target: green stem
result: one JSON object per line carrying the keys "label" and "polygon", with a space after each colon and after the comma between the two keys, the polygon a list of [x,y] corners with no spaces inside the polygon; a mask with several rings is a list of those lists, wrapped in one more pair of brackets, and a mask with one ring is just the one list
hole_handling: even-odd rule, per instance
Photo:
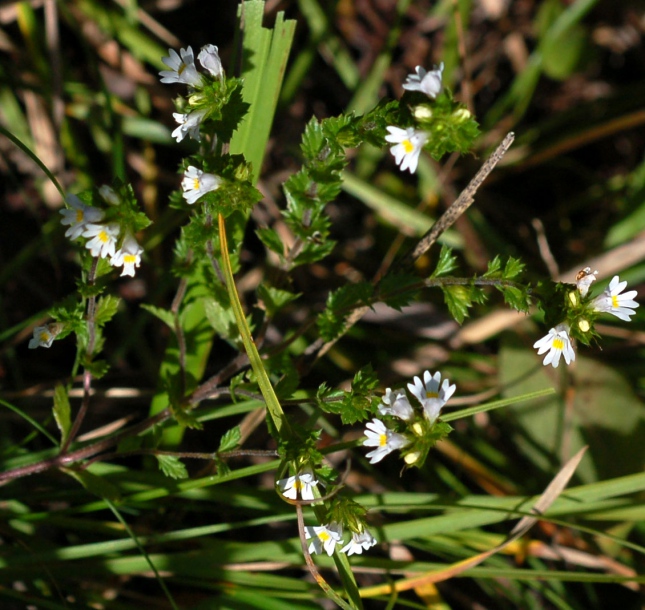
{"label": "green stem", "polygon": [[266,403],[269,414],[280,437],[290,436],[291,431],[279,401],[271,384],[252,336],[243,311],[234,281],[228,250],[224,217],[220,213],[218,217],[222,260],[222,269],[225,279],[228,293],[235,318],[248,358],[258,381],[258,385]]}

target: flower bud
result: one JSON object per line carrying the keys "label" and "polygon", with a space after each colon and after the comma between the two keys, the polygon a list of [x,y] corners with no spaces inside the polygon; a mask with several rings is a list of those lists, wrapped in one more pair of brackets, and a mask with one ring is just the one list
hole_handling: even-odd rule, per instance
{"label": "flower bud", "polygon": [[456,111],[452,115],[454,119],[458,122],[464,122],[468,120],[472,117],[472,114],[465,108],[461,108]]}
{"label": "flower bud", "polygon": [[421,121],[426,121],[431,119],[433,115],[433,111],[429,106],[425,105],[419,105],[413,108],[413,115],[416,120]]}
{"label": "flower bud", "polygon": [[418,460],[420,456],[420,452],[417,451],[406,454],[404,457],[404,460],[406,464],[410,465],[414,464]]}
{"label": "flower bud", "polygon": [[412,425],[412,429],[414,433],[418,436],[423,436],[424,433],[422,425],[418,422],[417,422]]}
{"label": "flower bud", "polygon": [[586,333],[590,330],[591,326],[588,320],[584,319],[583,319],[578,322],[578,328],[579,328],[581,332]]}
{"label": "flower bud", "polygon": [[577,307],[580,301],[579,298],[579,293],[576,291],[570,291],[567,295],[572,306]]}

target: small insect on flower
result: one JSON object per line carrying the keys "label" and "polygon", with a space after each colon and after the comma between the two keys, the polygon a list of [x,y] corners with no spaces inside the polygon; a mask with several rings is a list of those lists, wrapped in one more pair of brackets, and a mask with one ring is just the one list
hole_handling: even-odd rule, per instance
{"label": "small insect on flower", "polygon": [[363,441],[363,445],[367,447],[376,447],[374,450],[366,454],[372,464],[379,462],[390,453],[407,445],[410,441],[404,435],[388,430],[383,422],[377,419],[373,419],[372,422],[367,423],[364,433],[367,438]]}
{"label": "small insect on flower", "polygon": [[546,336],[537,341],[533,347],[538,349],[538,355],[542,355],[544,352],[548,352],[543,361],[544,366],[551,364],[553,368],[557,368],[559,364],[560,358],[563,355],[567,365],[575,360],[575,353],[569,335],[569,327],[565,324],[558,324],[555,328],[551,328]]}
{"label": "small insect on flower", "polygon": [[198,59],[204,69],[208,71],[213,77],[220,77],[223,73],[222,63],[218,51],[218,47],[211,44],[203,46],[198,56]]}
{"label": "small insect on flower", "polygon": [[209,173],[205,173],[201,170],[193,166],[188,166],[184,174],[181,185],[184,192],[183,196],[186,200],[188,204],[193,204],[202,196],[207,193],[218,189],[222,181],[221,177]]}
{"label": "small insect on flower", "polygon": [[103,258],[114,256],[116,248],[116,243],[120,230],[120,225],[117,223],[111,223],[106,225],[98,224],[88,224],[81,235],[89,239],[85,246],[91,253],[93,257],[99,257]]}
{"label": "small insect on flower", "polygon": [[352,532],[352,538],[347,545],[346,544],[340,551],[349,555],[355,554],[362,554],[363,550],[367,550],[378,543],[377,541],[365,527],[361,533]]}
{"label": "small insect on flower", "polygon": [[405,421],[409,420],[413,417],[414,413],[413,409],[409,401],[407,396],[403,390],[395,390],[393,391],[388,387],[385,394],[382,398],[382,403],[378,406],[378,410],[381,415],[391,415],[399,418]]}
{"label": "small insect on flower", "polygon": [[71,209],[62,209],[59,211],[62,216],[61,225],[70,225],[66,231],[65,236],[73,240],[81,236],[89,223],[93,223],[100,222],[104,216],[104,212],[98,208],[83,204],[79,198],[75,195],[70,194],[66,196],[66,201]]}
{"label": "small insect on flower", "polygon": [[586,267],[579,271],[576,276],[576,284],[579,292],[582,297],[586,296],[591,285],[597,278],[598,270],[592,272],[590,267]]}
{"label": "small insect on flower", "polygon": [[298,499],[299,494],[301,499],[307,501],[315,499],[313,488],[319,483],[314,477],[313,473],[310,469],[306,469],[293,476],[284,479],[278,480],[277,484],[280,490],[285,497],[294,500]]}
{"label": "small insect on flower", "polygon": [[421,150],[429,138],[429,134],[425,132],[411,128],[403,129],[393,126],[388,126],[387,130],[391,133],[385,137],[385,141],[396,144],[390,148],[390,152],[395,158],[396,164],[400,166],[401,171],[409,170],[413,174],[416,170]]}
{"label": "small insect on flower", "polygon": [[621,282],[618,276],[614,276],[609,285],[604,292],[593,300],[592,304],[595,310],[602,313],[609,313],[625,321],[630,321],[630,317],[636,313],[635,308],[639,307],[639,303],[633,300],[637,293],[635,290],[621,294],[627,285],[626,281]]}
{"label": "small insect on flower", "polygon": [[436,372],[433,376],[429,371],[425,371],[423,377],[423,383],[420,378],[415,376],[412,383],[408,383],[408,388],[413,395],[418,399],[422,406],[426,417],[432,425],[438,417],[441,410],[454,393],[456,389],[456,384],[450,385],[449,379],[445,379],[441,384],[441,372]]}
{"label": "small insect on flower", "polygon": [[330,557],[335,549],[336,545],[341,544],[342,528],[339,524],[332,522],[331,524],[319,526],[305,526],[305,533],[306,539],[311,539],[312,541],[308,549],[309,554],[315,553],[320,554],[324,550]]}
{"label": "small insect on flower", "polygon": [[442,89],[442,73],[445,65],[442,63],[437,67],[430,71],[426,71],[421,65],[415,68],[416,74],[408,75],[405,84],[402,85],[404,89],[410,91],[419,91],[426,94],[430,99],[435,99]]}
{"label": "small insect on flower", "polygon": [[169,49],[169,57],[163,57],[162,61],[170,70],[159,71],[159,75],[162,83],[183,83],[192,86],[200,85],[202,78],[195,67],[193,49],[189,46],[185,49],[180,49],[180,55],[173,49]]}
{"label": "small insect on flower", "polygon": [[127,235],[124,239],[122,246],[111,258],[110,264],[115,267],[124,267],[121,276],[129,275],[128,276],[134,277],[135,273],[135,266],[137,269],[140,265],[143,249],[132,235]]}

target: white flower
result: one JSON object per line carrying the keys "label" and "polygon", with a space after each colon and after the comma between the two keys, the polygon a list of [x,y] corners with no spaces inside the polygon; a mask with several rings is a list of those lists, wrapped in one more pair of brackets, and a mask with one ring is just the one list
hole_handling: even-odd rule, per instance
{"label": "white flower", "polygon": [[366,528],[360,533],[352,533],[352,538],[348,544],[340,550],[348,555],[357,554],[362,554],[362,550],[367,550],[378,543],[377,541]]}
{"label": "white flower", "polygon": [[436,67],[432,70],[428,72],[421,66],[416,67],[416,74],[408,75],[405,84],[402,85],[404,89],[410,91],[419,91],[424,93],[430,98],[435,99],[442,89],[442,73],[445,65],[441,63],[438,68]]}
{"label": "white flower", "polygon": [[595,298],[592,302],[594,309],[599,312],[605,313],[609,313],[625,321],[630,321],[630,316],[635,314],[635,309],[640,304],[632,299],[638,294],[635,290],[621,294],[627,285],[626,281],[620,282],[619,276],[614,276],[609,285],[602,294]]}
{"label": "white flower", "polygon": [[173,116],[179,125],[172,133],[172,137],[176,138],[177,142],[181,142],[186,135],[198,141],[201,141],[200,129],[201,123],[206,112],[206,110],[197,110],[187,114],[177,113],[173,113]]}
{"label": "white flower", "polygon": [[195,66],[192,48],[190,46],[185,49],[180,49],[180,55],[173,49],[169,49],[169,57],[163,57],[162,62],[171,69],[159,72],[162,83],[184,83],[191,86],[196,86],[200,84],[202,79]]}
{"label": "white flower", "polygon": [[220,177],[213,174],[205,173],[201,170],[193,166],[188,166],[185,172],[181,185],[184,192],[183,196],[186,200],[188,204],[192,204],[203,195],[208,192],[216,190],[220,185],[222,181]]}
{"label": "white flower", "polygon": [[107,185],[102,185],[99,189],[99,193],[102,198],[109,204],[114,206],[118,206],[121,202],[120,198],[114,190],[113,188]]}
{"label": "white flower", "polygon": [[378,410],[381,415],[391,415],[406,421],[410,420],[413,417],[414,413],[413,409],[404,391],[399,389],[394,391],[387,387],[385,394],[382,399],[382,403],[379,405]]}
{"label": "white flower", "polygon": [[122,246],[111,258],[110,264],[115,267],[124,267],[121,276],[129,275],[134,278],[135,272],[135,267],[140,267],[141,257],[143,249],[132,235],[127,235],[124,239]]}
{"label": "white flower", "polygon": [[315,499],[313,491],[313,487],[317,485],[318,481],[314,479],[314,474],[310,469],[306,469],[293,476],[284,479],[278,480],[277,484],[284,496],[291,499],[296,500],[299,492],[300,499],[305,500],[311,500]]}
{"label": "white flower", "polygon": [[433,375],[428,371],[424,371],[423,383],[420,378],[415,376],[412,383],[408,384],[409,390],[420,402],[424,410],[424,414],[431,424],[435,422],[442,408],[454,393],[456,388],[456,384],[450,385],[448,378],[444,380],[442,385],[441,380],[441,373],[437,372]]}
{"label": "white flower", "polygon": [[92,256],[105,258],[114,256],[116,248],[116,242],[120,231],[120,227],[118,223],[105,224],[87,224],[82,234],[85,237],[90,238],[85,246],[91,252]]}
{"label": "white flower", "polygon": [[388,142],[396,144],[390,148],[391,154],[395,157],[395,161],[402,171],[409,169],[410,173],[414,173],[416,170],[420,153],[422,149],[429,137],[428,133],[411,128],[403,129],[388,125],[387,130],[391,133],[384,138]]}
{"label": "white flower", "polygon": [[404,435],[388,430],[382,421],[374,418],[371,422],[367,423],[364,433],[367,438],[363,441],[363,445],[367,447],[377,447],[374,450],[366,454],[372,464],[377,463],[394,450],[402,448],[410,442]]}
{"label": "white flower", "polygon": [[320,554],[323,550],[331,557],[337,544],[340,544],[342,533],[342,529],[340,525],[333,522],[331,524],[319,526],[305,526],[305,532],[306,538],[312,540],[308,550],[309,554],[316,553]]}
{"label": "white flower", "polygon": [[73,240],[78,238],[84,231],[88,223],[99,222],[103,219],[104,215],[103,211],[97,208],[83,204],[79,198],[75,195],[68,195],[65,200],[71,209],[62,209],[59,211],[62,216],[61,225],[70,225],[66,231],[65,236]]}
{"label": "white flower", "polygon": [[575,360],[575,355],[569,335],[569,327],[565,324],[558,324],[555,328],[551,328],[546,336],[537,341],[533,347],[538,349],[538,356],[549,350],[543,361],[544,367],[550,364],[556,369],[563,354],[567,365]]}
{"label": "white flower", "polygon": [[591,267],[586,267],[577,273],[576,280],[576,284],[579,292],[582,297],[586,296],[591,285],[597,278],[598,270],[591,272]]}
{"label": "white flower", "polygon": [[34,328],[33,332],[33,336],[28,345],[29,349],[34,349],[38,347],[42,347],[49,348],[53,342],[58,333],[53,333],[49,325],[45,326],[39,326]]}
{"label": "white flower", "polygon": [[218,47],[211,44],[203,46],[200,52],[198,58],[203,68],[207,70],[213,77],[220,77],[223,72],[222,64],[218,52]]}

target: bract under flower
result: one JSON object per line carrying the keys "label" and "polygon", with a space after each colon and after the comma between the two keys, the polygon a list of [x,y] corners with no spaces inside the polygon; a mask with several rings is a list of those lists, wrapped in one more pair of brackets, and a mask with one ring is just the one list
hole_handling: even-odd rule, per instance
{"label": "bract under flower", "polygon": [[430,99],[435,99],[442,89],[442,75],[444,64],[442,63],[437,67],[430,71],[426,71],[421,65],[415,68],[416,74],[408,75],[405,84],[402,85],[404,89],[410,91],[419,91],[425,93]]}
{"label": "bract under flower", "polygon": [[569,327],[565,324],[558,324],[555,328],[551,328],[546,336],[537,341],[533,347],[538,349],[538,356],[548,351],[543,361],[544,366],[551,364],[553,368],[557,368],[559,364],[560,358],[563,355],[567,365],[575,360],[575,353],[569,335]]}
{"label": "bract under flower", "polygon": [[387,130],[391,133],[385,137],[385,141],[396,144],[390,148],[390,153],[395,157],[395,161],[402,171],[408,170],[413,174],[416,170],[420,153],[422,149],[429,137],[428,133],[412,128],[403,129],[393,126],[388,126]]}
{"label": "bract under flower", "polygon": [[169,49],[169,57],[162,58],[162,62],[171,69],[158,72],[162,83],[183,83],[193,87],[201,84],[202,78],[197,71],[194,61],[194,55],[191,47],[189,46],[185,49],[180,49],[180,55],[173,49]]}
{"label": "bract under flower", "polygon": [[222,179],[214,174],[205,173],[201,170],[193,166],[188,166],[185,172],[181,185],[184,192],[183,196],[186,200],[188,204],[193,204],[202,196],[208,192],[216,190],[221,185]]}
{"label": "bract under flower", "polygon": [[621,282],[618,276],[614,276],[609,285],[602,294],[597,297],[592,301],[592,305],[596,311],[603,313],[609,313],[625,321],[630,321],[631,316],[635,314],[635,308],[639,307],[639,303],[632,299],[638,294],[635,290],[621,294],[627,285],[626,281]]}
{"label": "bract under flower", "polygon": [[79,198],[75,195],[70,194],[66,196],[66,201],[71,209],[62,209],[59,211],[62,216],[61,225],[70,225],[66,231],[65,236],[73,240],[81,236],[89,223],[93,223],[100,222],[104,216],[104,212],[98,208],[83,204]]}
{"label": "bract under flower", "polygon": [[441,373],[437,372],[433,375],[428,371],[424,371],[423,383],[420,378],[415,376],[412,383],[408,384],[408,388],[413,395],[418,399],[422,406],[426,417],[432,425],[436,420],[442,408],[454,393],[456,389],[456,384],[450,385],[449,379],[445,379],[441,384]]}

